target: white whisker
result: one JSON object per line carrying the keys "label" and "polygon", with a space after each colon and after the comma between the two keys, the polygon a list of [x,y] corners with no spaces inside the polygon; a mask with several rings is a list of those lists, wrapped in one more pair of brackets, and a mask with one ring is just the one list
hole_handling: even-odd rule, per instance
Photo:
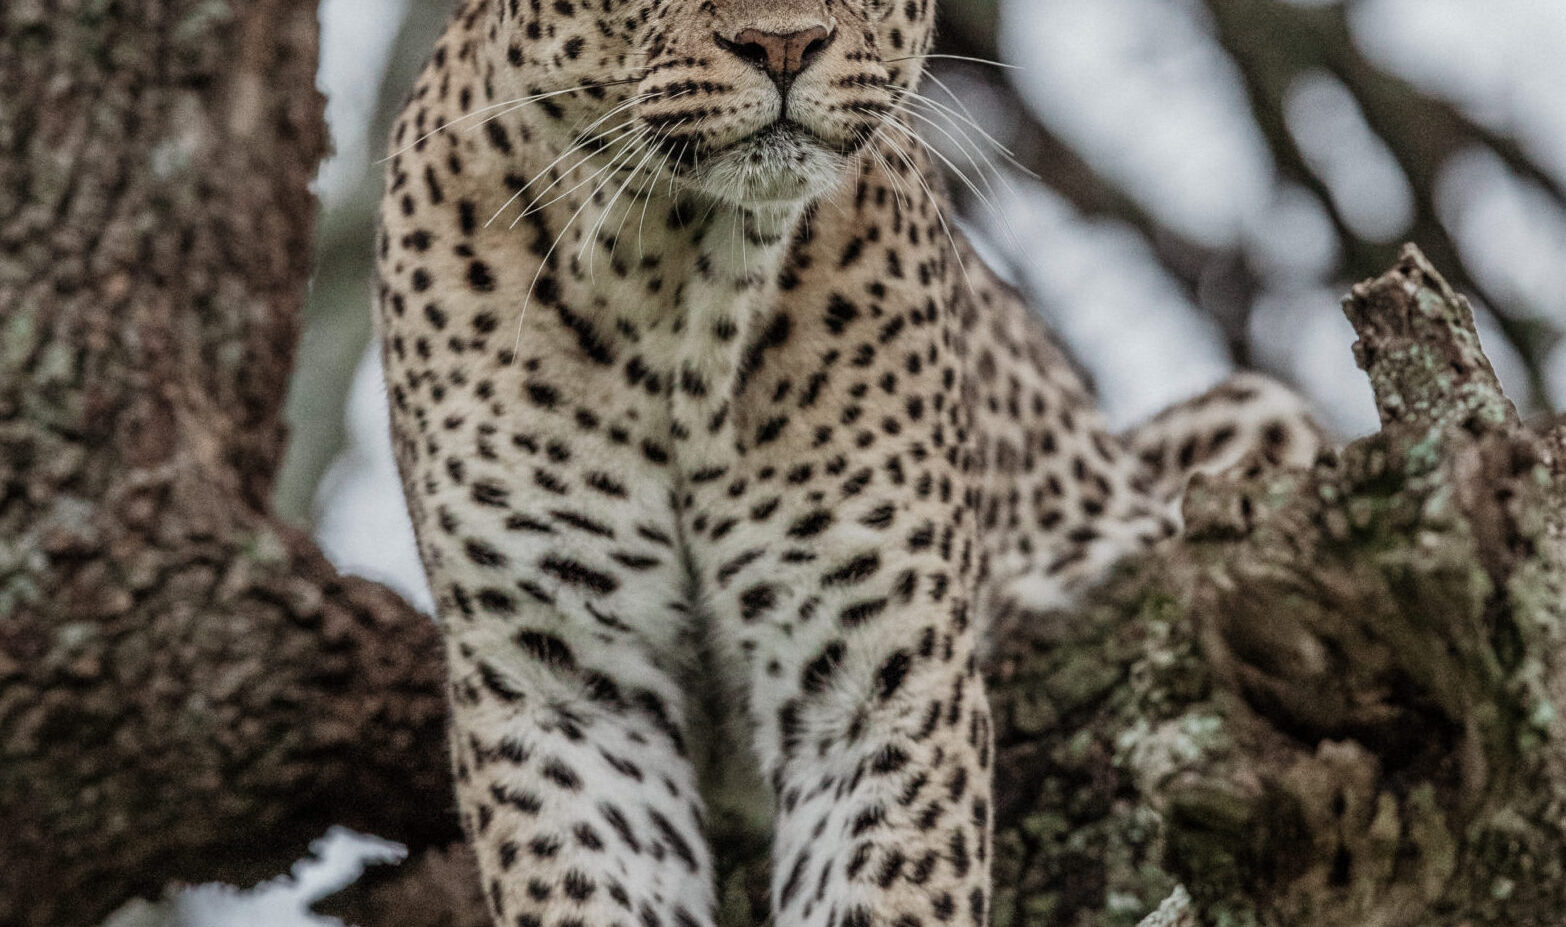
{"label": "white whisker", "polygon": [[[657,166],[649,172],[647,184],[638,190],[637,195],[642,199],[643,203],[638,229],[638,261],[645,259],[645,251],[643,245],[643,238],[647,213],[658,181],[668,162],[671,153],[666,149]],[[625,216],[615,234],[615,248],[617,248],[623,231],[625,221],[632,210],[628,209]],[[613,248],[610,256],[612,261],[616,255]],[[655,150],[664,146],[655,142]]]}
{"label": "white whisker", "polygon": [[675,196],[675,185],[678,178],[678,169],[679,163],[683,161],[690,148],[691,142],[688,138],[682,145],[680,152],[676,157],[674,169],[669,172],[668,185],[668,196],[672,201]]}
{"label": "white whisker", "polygon": [[[512,224],[512,228],[523,218],[558,201],[565,196],[595,179],[601,172],[597,172],[550,201],[540,204],[539,200],[552,189],[562,183],[584,164],[600,153],[603,149],[627,140],[622,136],[609,144],[590,152],[570,167],[561,171],[554,181],[538,192],[523,213]],[[650,126],[639,124],[633,137],[652,131]],[[634,102],[640,103],[650,99],[663,97],[661,93],[646,94]],[[622,111],[632,105],[632,101],[628,101],[605,116],[611,115],[616,111]],[[688,91],[681,91],[676,93],[668,95],[668,99],[675,99]],[[575,146],[577,150],[591,143],[590,141]],[[615,129],[601,135],[600,138],[619,130]],[[538,178],[536,177],[525,186],[531,186]],[[562,159],[557,158],[552,167]],[[628,122],[621,127],[632,124]]]}
{"label": "white whisker", "polygon": [[[548,175],[565,158],[596,145],[598,146],[567,168],[560,171],[548,186],[539,191],[529,206],[536,204],[539,198],[555,187],[596,154],[624,140],[627,135],[635,130],[634,122],[627,121],[596,135],[585,139],[569,148],[515,192],[491,217],[485,224],[487,228],[508,209],[538,180]],[[520,219],[528,214],[526,206]]]}
{"label": "white whisker", "polygon": [[1010,70],[1023,70],[1020,66],[977,57],[948,54],[922,54],[904,56],[896,58],[886,59],[882,63],[889,64],[912,60],[952,60],[989,66]]}
{"label": "white whisker", "polygon": [[591,82],[574,87],[505,101],[489,105],[469,112],[444,123],[428,132],[401,148],[391,152],[377,163],[384,163],[414,148],[420,143],[444,131],[468,120],[492,111],[509,107],[506,111],[489,117],[485,122],[525,107],[551,98],[597,88],[625,85],[639,81],[641,77],[631,77],[607,82]]}
{"label": "white whisker", "polygon": [[890,165],[876,148],[882,140],[881,133],[883,126],[879,124],[864,142],[864,149],[885,177],[900,211],[906,215],[909,211],[909,203],[900,179],[895,173]]}
{"label": "white whisker", "polygon": [[[988,179],[984,169],[987,167],[994,171],[993,165],[982,157],[982,153],[971,148],[972,142],[965,136],[960,137],[925,115],[904,104],[896,104],[896,110],[921,121],[947,138],[980,174],[981,179]],[[917,139],[931,149],[932,153],[941,159],[976,196],[983,197],[970,178],[937,148],[931,146],[922,138]]]}
{"label": "white whisker", "polygon": [[[525,184],[494,214],[486,225],[491,224],[530,187],[569,156],[599,143],[601,150],[613,142],[607,141],[610,137],[634,126],[633,120],[628,120],[614,127],[592,135],[588,135],[569,147]],[[583,132],[588,133],[616,115],[644,102],[663,95],[659,93],[644,93],[627,99],[593,120]],[[559,174],[553,182],[536,196],[534,202],[594,156],[598,150],[589,153],[570,167]]]}
{"label": "white whisker", "polygon": [[[595,151],[586,156],[570,168],[562,172],[559,178],[539,192],[525,209],[511,224],[512,229],[525,218],[543,210],[569,196],[576,191],[589,184],[610,170],[631,147],[636,145],[651,130],[643,124],[637,127],[628,135],[622,136],[603,149]],[[541,198],[577,169],[603,151],[616,146],[623,146],[611,156],[607,164],[590,174],[584,179],[564,190],[548,201],[539,202]]]}
{"label": "white whisker", "polygon": [[[597,223],[583,244],[583,249],[596,242],[613,209],[630,185],[637,177],[642,168],[657,152],[656,140],[659,133],[654,133],[641,139],[639,150],[645,149],[645,153],[630,170],[622,184],[602,209]],[[597,251],[596,247],[589,257],[589,275],[591,279],[595,272],[595,260]],[[618,244],[618,231],[616,231],[615,248]],[[611,264],[613,260],[613,249],[611,249]],[[630,209],[625,212],[628,218]],[[624,225],[623,216],[620,227]],[[631,156],[635,157],[636,151]]]}
{"label": "white whisker", "polygon": [[961,150],[978,171],[989,193],[980,190],[970,177],[939,149],[908,129],[910,137],[943,163],[966,187],[1003,225],[1012,244],[1020,252],[1022,248],[1021,241],[1004,212],[1000,208],[996,201],[1000,195],[984,170],[988,166],[992,172],[996,170],[988,161],[978,160],[958,138],[934,121],[912,109],[899,105],[898,110],[923,121],[952,141]]}
{"label": "white whisker", "polygon": [[[1010,148],[996,139],[965,110],[961,115],[947,105],[928,96],[904,90],[906,100],[922,103],[935,108],[936,112],[949,119],[960,119],[975,130],[987,142],[1011,165],[1025,175],[1035,180],[1039,180],[1037,173],[1020,162]],[[939,86],[961,106],[961,101],[950,88],[934,75],[930,75],[931,80]]]}
{"label": "white whisker", "polygon": [[[519,314],[514,342],[512,350],[513,358],[518,354],[527,311],[530,306],[532,296],[543,273],[558,247],[572,226],[612,178],[612,174],[589,195],[583,201],[567,220],[555,237],[550,247],[541,260],[529,287]],[[610,166],[617,162],[621,156],[617,155]],[[648,131],[644,127],[640,132]]]}
{"label": "white whisker", "polygon": [[[962,256],[953,232],[938,199],[935,195],[924,175],[907,151],[901,146],[893,146],[892,150],[910,170],[925,194],[927,200],[935,210],[937,218],[952,249],[954,259],[957,263],[970,292],[976,296],[977,292]],[[917,139],[909,129],[888,116],[884,123]]]}

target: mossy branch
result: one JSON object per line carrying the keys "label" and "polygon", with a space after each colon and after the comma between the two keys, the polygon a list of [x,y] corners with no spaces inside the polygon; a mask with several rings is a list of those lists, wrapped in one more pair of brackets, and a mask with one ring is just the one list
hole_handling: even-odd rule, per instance
{"label": "mossy branch", "polygon": [[999,884],[1014,903],[996,906],[1002,924],[1134,925],[1179,880],[1194,901],[1175,899],[1147,924],[1306,925],[1440,925],[1557,922],[1566,891],[1560,656],[1563,631],[1562,478],[1555,443],[1523,427],[1480,350],[1469,307],[1412,248],[1391,272],[1354,290],[1345,308],[1361,337],[1355,353],[1374,384],[1384,429],[1303,472],[1253,470],[1195,484],[1187,497],[1187,540],[1112,584],[1082,614],[1041,629],[1038,642],[1004,660],[993,684],[1004,733],[1001,793],[1023,797],[1004,821],[998,845]]}

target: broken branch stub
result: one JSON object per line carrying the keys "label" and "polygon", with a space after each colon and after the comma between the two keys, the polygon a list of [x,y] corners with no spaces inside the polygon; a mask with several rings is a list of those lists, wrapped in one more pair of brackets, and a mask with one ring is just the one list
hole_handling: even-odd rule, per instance
{"label": "broken branch stub", "polygon": [[1360,338],[1353,347],[1356,361],[1369,377],[1383,426],[1418,425],[1433,427],[1503,428],[1520,424],[1515,408],[1504,394],[1494,371],[1482,349],[1471,305],[1446,282],[1415,245],[1405,246],[1398,264],[1387,274],[1355,286],[1344,303],[1344,311]]}

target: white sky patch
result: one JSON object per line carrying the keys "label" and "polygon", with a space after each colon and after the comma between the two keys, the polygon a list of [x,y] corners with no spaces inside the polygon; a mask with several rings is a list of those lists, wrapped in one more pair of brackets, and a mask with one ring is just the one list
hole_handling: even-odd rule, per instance
{"label": "white sky patch", "polygon": [[1266,145],[1250,117],[1239,75],[1189,3],[1164,0],[1032,0],[1003,4],[1001,38],[1006,59],[1022,67],[1010,75],[1039,115],[1107,176],[1119,182],[1172,228],[1211,245],[1235,243],[1244,227],[1271,202],[1274,170]]}
{"label": "white sky patch", "polygon": [[1476,120],[1503,133],[1517,136],[1532,155],[1557,177],[1566,180],[1566,34],[1566,3],[1559,0],[1359,0],[1349,9],[1357,41],[1371,59],[1398,72],[1428,92],[1452,100]]}
{"label": "white sky patch", "polygon": [[1546,375],[1553,404],[1556,409],[1566,408],[1566,342],[1552,352],[1547,361],[1546,370]]}
{"label": "white sky patch", "polygon": [[335,153],[322,163],[315,186],[325,208],[331,208],[351,189],[368,164],[370,145],[367,135],[372,120],[387,59],[409,0],[322,0],[319,6],[322,52],[316,83],[327,97],[327,117]]}
{"label": "white sky patch", "polygon": [[1444,224],[1450,229],[1479,283],[1498,300],[1505,303],[1512,315],[1531,315],[1559,326],[1566,325],[1566,216],[1537,186],[1516,176],[1491,152],[1476,149],[1454,159],[1443,170],[1439,181],[1438,207]]}
{"label": "white sky patch", "polygon": [[1289,90],[1284,101],[1287,126],[1312,171],[1328,186],[1335,206],[1346,223],[1365,239],[1384,243],[1406,232],[1414,218],[1414,196],[1406,178],[1384,142],[1370,129],[1352,93],[1339,80],[1324,72],[1314,72],[1299,79]]}
{"label": "white sky patch", "polygon": [[1351,349],[1357,335],[1340,308],[1344,293],[1325,287],[1306,286],[1268,294],[1257,301],[1251,320],[1251,335],[1258,358],[1274,369],[1284,372],[1309,395],[1336,438],[1349,440],[1378,430],[1378,420],[1369,383],[1356,366]]}
{"label": "white sky patch", "polygon": [[[357,369],[347,404],[348,434],[344,450],[323,478],[318,493],[317,541],[340,570],[386,583],[427,613],[434,610],[402,496],[389,436],[388,409],[377,349],[372,344]],[[367,138],[390,53],[410,0],[320,0],[322,58],[316,81],[328,98],[326,115],[336,151],[323,165],[316,183],[324,210],[332,208],[370,166],[372,149],[378,152],[382,141]],[[367,301],[361,311],[371,311]]]}
{"label": "white sky patch", "polygon": [[308,906],[355,882],[369,864],[399,862],[407,855],[403,846],[337,827],[310,845],[311,856],[293,865],[291,873],[245,890],[218,884],[194,886],[163,902],[134,901],[119,909],[104,922],[103,927],[343,927],[339,919],[312,916],[307,910]]}
{"label": "white sky patch", "polygon": [[1336,230],[1323,206],[1311,192],[1295,184],[1285,183],[1276,188],[1274,200],[1266,214],[1247,227],[1246,250],[1264,275],[1281,285],[1297,285],[1303,281],[1315,282],[1326,278],[1337,264],[1340,250]]}
{"label": "white sky patch", "polygon": [[419,556],[397,469],[389,429],[389,408],[378,346],[372,343],[357,368],[347,403],[348,436],[345,449],[327,472],[319,489],[316,540],[339,570],[385,583],[427,614],[433,613],[434,603]]}
{"label": "white sky patch", "polygon": [[1046,320],[1094,376],[1106,417],[1114,429],[1124,428],[1149,417],[1166,406],[1202,392],[1232,372],[1217,328],[1194,307],[1151,255],[1145,242],[1134,230],[1114,222],[1086,221],[1061,198],[1029,182],[1009,210],[1010,223],[1025,243],[1028,259],[1015,269],[1025,277],[1028,286],[1047,300]]}
{"label": "white sky patch", "polygon": [[1532,415],[1539,408],[1523,357],[1507,341],[1492,310],[1483,304],[1475,302],[1473,306],[1477,330],[1480,337],[1482,349],[1491,363],[1506,396],[1511,399],[1524,416]]}

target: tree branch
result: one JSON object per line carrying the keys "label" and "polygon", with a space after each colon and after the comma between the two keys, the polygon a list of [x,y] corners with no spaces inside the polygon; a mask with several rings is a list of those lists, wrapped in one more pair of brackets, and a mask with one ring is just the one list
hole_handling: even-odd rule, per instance
{"label": "tree branch", "polygon": [[254,0],[215,7],[197,0],[134,0],[113,4],[19,0],[0,5],[0,78],[9,102],[0,111],[0,702],[0,924],[91,924],[131,895],[159,893],[170,880],[250,881],[283,871],[331,824],[345,823],[420,847],[458,839],[444,754],[444,693],[437,629],[386,591],[336,574],[305,537],[272,519],[265,507],[283,445],[280,398],[291,364],[315,208],[307,188],[324,145],[316,69],[315,4],[309,0]]}
{"label": "tree branch", "polygon": [[1208,922],[1302,925],[1549,923],[1565,897],[1561,705],[1565,563],[1559,537],[1566,486],[1555,445],[1522,427],[1478,347],[1470,309],[1414,250],[1391,273],[1357,288],[1345,307],[1361,338],[1355,352],[1375,387],[1384,430],[1305,474],[1258,474],[1197,486],[1187,505],[1189,562],[1173,568],[1186,590],[1186,632],[1200,643],[1211,692],[1150,726],[1133,721],[1121,743],[1128,769],[1165,820],[1168,863],[1188,887]]}

